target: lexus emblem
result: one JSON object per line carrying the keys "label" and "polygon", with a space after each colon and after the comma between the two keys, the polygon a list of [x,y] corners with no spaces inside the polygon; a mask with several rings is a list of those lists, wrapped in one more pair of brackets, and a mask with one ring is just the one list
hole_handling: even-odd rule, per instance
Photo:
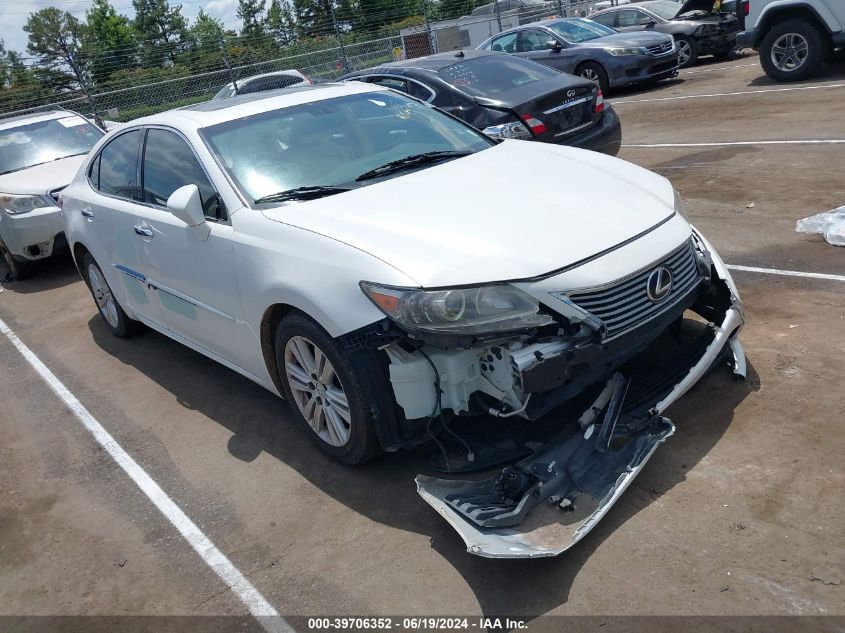
{"label": "lexus emblem", "polygon": [[566,94],[567,98],[571,98],[575,97],[576,93],[576,90],[572,89],[569,89]]}
{"label": "lexus emblem", "polygon": [[668,268],[664,266],[653,270],[647,279],[646,292],[650,301],[657,303],[666,298],[671,291],[673,280],[672,271]]}

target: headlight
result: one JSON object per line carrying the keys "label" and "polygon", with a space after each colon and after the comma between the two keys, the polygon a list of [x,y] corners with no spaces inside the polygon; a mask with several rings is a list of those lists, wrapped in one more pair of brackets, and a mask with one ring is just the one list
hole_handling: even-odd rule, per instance
{"label": "headlight", "polygon": [[548,325],[554,321],[550,316],[539,313],[539,304],[537,300],[513,286],[506,284],[488,285],[475,287],[437,290],[383,287],[366,282],[361,282],[361,288],[377,307],[404,329],[441,333],[476,334],[499,332]]}
{"label": "headlight", "polygon": [[645,54],[644,53],[643,49],[639,47],[615,47],[604,49],[605,51],[614,56],[637,55]]}
{"label": "headlight", "polygon": [[676,212],[683,218],[688,221],[688,217],[685,209],[683,201],[680,195],[677,190],[673,188],[674,198],[674,207]]}
{"label": "headlight", "polygon": [[26,213],[38,208],[48,206],[42,196],[5,194],[0,194],[0,206],[6,213],[14,215]]}
{"label": "headlight", "polygon": [[498,125],[490,126],[481,131],[492,138],[511,139],[531,139],[532,135],[530,131],[522,122],[516,121]]}

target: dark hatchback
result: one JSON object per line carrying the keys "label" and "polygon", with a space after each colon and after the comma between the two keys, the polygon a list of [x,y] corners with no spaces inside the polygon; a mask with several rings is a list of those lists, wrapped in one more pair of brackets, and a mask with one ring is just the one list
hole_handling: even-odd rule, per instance
{"label": "dark hatchback", "polygon": [[341,80],[358,80],[387,86],[414,96],[474,126],[493,138],[513,138],[561,144],[617,155],[621,144],[621,126],[616,113],[604,100],[601,91],[594,82],[560,72],[540,64],[505,54],[481,51],[458,51],[391,63],[345,75]]}

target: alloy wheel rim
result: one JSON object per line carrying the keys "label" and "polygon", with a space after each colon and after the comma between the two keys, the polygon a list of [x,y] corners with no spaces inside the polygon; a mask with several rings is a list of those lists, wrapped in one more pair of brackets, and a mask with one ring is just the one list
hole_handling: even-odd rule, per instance
{"label": "alloy wheel rim", "polygon": [[89,266],[88,275],[95,301],[101,313],[109,325],[114,328],[118,327],[119,322],[116,303],[112,294],[101,272],[95,265]]}
{"label": "alloy wheel rim", "polygon": [[351,416],[347,395],[333,366],[329,359],[317,345],[304,336],[293,336],[285,343],[284,356],[285,373],[294,401],[308,424],[321,440],[334,447],[341,447],[348,443],[351,433]]}
{"label": "alloy wheel rim", "polygon": [[690,58],[691,50],[689,43],[682,40],[677,43],[679,54],[679,64],[682,65],[687,63]]}
{"label": "alloy wheel rim", "polygon": [[805,37],[798,33],[785,33],[778,38],[773,44],[771,52],[771,59],[776,68],[782,71],[791,72],[797,70],[804,65],[809,53],[809,46]]}
{"label": "alloy wheel rim", "polygon": [[581,76],[598,84],[599,80],[598,73],[591,68],[587,68],[581,71]]}

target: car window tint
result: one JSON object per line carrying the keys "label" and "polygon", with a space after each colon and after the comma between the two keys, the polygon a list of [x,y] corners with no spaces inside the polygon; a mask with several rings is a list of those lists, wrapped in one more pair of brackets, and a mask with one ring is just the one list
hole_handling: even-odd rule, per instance
{"label": "car window tint", "polygon": [[592,16],[591,15],[589,19],[608,27],[613,27],[615,22],[617,12],[609,12],[609,13],[598,15]]}
{"label": "car window tint", "polygon": [[494,39],[492,42],[491,50],[499,52],[513,53],[516,52],[516,44],[518,32],[513,32]]}
{"label": "car window tint", "polygon": [[434,92],[428,87],[414,81],[408,81],[408,92],[413,96],[422,100],[427,101],[434,96]]}
{"label": "car window tint", "polygon": [[522,37],[520,45],[520,50],[523,52],[547,50],[547,46],[546,45],[548,41],[554,39],[551,35],[544,31],[539,29],[527,29],[522,32]]}
{"label": "car window tint", "polygon": [[291,87],[303,83],[303,81],[300,77],[289,75],[273,75],[266,77],[260,77],[244,83],[245,84],[238,84],[238,94],[244,94],[284,88]]}
{"label": "car window tint", "polygon": [[104,193],[121,197],[132,198],[138,198],[137,166],[140,135],[140,130],[135,130],[119,135],[104,147],[100,154],[99,181],[99,190]]}
{"label": "car window tint", "polygon": [[176,133],[160,129],[149,129],[144,150],[143,177],[143,200],[148,203],[164,207],[169,197],[176,189],[189,184],[195,184],[199,189],[206,217],[213,219],[222,219],[222,211],[218,196],[189,145]]}
{"label": "car window tint", "polygon": [[373,77],[370,82],[373,83],[384,86],[407,92],[407,89],[405,80],[392,77]]}
{"label": "car window tint", "polygon": [[621,28],[628,27],[637,26],[646,15],[640,11],[632,10],[623,10],[618,12],[618,17],[617,26]]}
{"label": "car window tint", "polygon": [[437,74],[461,92],[473,96],[489,96],[498,94],[517,87],[557,76],[560,72],[541,64],[515,56],[490,55],[467,60],[438,70]]}

